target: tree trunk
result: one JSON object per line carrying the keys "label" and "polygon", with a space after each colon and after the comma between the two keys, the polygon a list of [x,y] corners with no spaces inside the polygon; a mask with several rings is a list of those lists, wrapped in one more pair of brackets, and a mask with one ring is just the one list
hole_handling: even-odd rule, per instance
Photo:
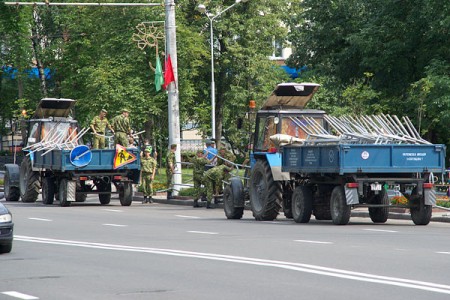
{"label": "tree trunk", "polygon": [[41,60],[40,59],[40,52],[41,54],[40,47],[41,37],[39,32],[39,28],[42,28],[41,20],[36,9],[36,7],[33,12],[34,26],[33,25],[31,29],[32,31],[32,39],[31,37],[33,51],[36,61],[36,65],[38,69],[41,89],[41,92],[44,97],[47,97],[47,89],[45,75],[44,67]]}

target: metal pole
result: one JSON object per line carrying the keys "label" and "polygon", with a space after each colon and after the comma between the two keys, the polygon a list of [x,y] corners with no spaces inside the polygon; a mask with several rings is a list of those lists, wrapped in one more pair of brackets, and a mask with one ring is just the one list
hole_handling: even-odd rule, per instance
{"label": "metal pole", "polygon": [[215,140],[216,135],[215,132],[215,86],[214,65],[214,57],[213,36],[213,22],[214,18],[210,19],[210,37],[211,57],[211,130],[211,134],[212,140]]}
{"label": "metal pole", "polygon": [[[169,147],[172,143],[177,145],[177,149],[175,153],[176,162],[181,162],[180,126],[179,109],[178,81],[177,62],[176,34],[175,15],[175,7],[174,0],[165,0],[166,20],[165,24],[166,26],[166,40],[167,52],[171,58],[175,81],[169,84],[167,88],[168,94],[168,108],[169,142]],[[182,175],[181,177],[181,164],[177,164],[178,171],[173,176],[174,190],[172,194],[176,196],[178,194],[176,186],[181,184]]]}

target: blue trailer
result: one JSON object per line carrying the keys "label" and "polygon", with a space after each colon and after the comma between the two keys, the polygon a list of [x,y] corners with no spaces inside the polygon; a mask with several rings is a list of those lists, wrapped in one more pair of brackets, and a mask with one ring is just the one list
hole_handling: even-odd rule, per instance
{"label": "blue trailer", "polygon": [[140,174],[140,149],[119,147],[115,149],[91,149],[82,143],[82,134],[87,132],[87,129],[80,129],[76,120],[72,119],[69,115],[76,101],[71,99],[47,98],[41,100],[33,117],[28,122],[27,140],[24,146],[25,156],[20,165],[12,164],[5,165],[5,197],[7,201],[35,202],[42,189],[42,204],[53,204],[54,200],[59,200],[61,206],[69,206],[73,202],[84,202],[87,194],[98,194],[100,204],[110,204],[111,194],[118,193],[120,202],[123,206],[129,206],[132,202],[133,191],[132,184],[139,184]]}
{"label": "blue trailer", "polygon": [[[243,181],[239,178],[232,178],[224,191],[224,206],[227,219],[241,219],[245,207],[248,203],[256,220],[274,220],[282,209],[286,218],[293,218],[296,223],[308,223],[312,215],[317,220],[331,220],[335,224],[341,225],[349,222],[351,209],[357,207],[368,207],[370,217],[374,223],[383,223],[388,220],[390,207],[401,206],[409,208],[413,222],[418,225],[427,225],[431,218],[432,206],[436,204],[436,195],[432,178],[445,171],[445,145],[434,145],[422,139],[407,117],[401,120],[394,116],[345,116],[342,122],[320,110],[304,108],[319,87],[318,83],[284,83],[278,85],[258,112],[249,111],[250,122],[256,125],[250,141],[252,148],[249,174]],[[407,202],[392,205],[387,193],[387,187],[394,186],[399,187]]]}
{"label": "blue trailer", "polygon": [[391,204],[387,194],[386,187],[396,185],[408,201],[404,206],[410,209],[413,222],[418,225],[426,225],[430,221],[432,208],[436,203],[436,195],[433,183],[434,174],[442,174],[445,170],[445,145],[410,145],[384,144],[378,145],[341,144],[337,145],[299,146],[284,146],[282,150],[282,172],[287,172],[292,181],[297,183],[292,196],[293,218],[300,223],[309,221],[305,207],[312,210],[316,217],[324,219],[332,219],[335,224],[345,224],[349,222],[351,208],[358,207],[369,207],[369,214],[374,223],[383,223],[387,220]]}

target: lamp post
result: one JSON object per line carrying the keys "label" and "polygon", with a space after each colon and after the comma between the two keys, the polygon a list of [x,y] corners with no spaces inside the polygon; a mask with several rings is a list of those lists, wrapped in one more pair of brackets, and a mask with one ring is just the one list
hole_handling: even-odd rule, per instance
{"label": "lamp post", "polygon": [[214,63],[213,30],[213,21],[227,11],[233,7],[241,2],[246,2],[249,0],[235,0],[235,3],[221,11],[220,11],[215,15],[209,13],[204,4],[199,4],[198,9],[200,12],[205,14],[208,18],[210,22],[210,40],[211,62],[211,127],[212,132],[211,136],[213,141],[216,137],[215,132],[215,91],[214,68]]}

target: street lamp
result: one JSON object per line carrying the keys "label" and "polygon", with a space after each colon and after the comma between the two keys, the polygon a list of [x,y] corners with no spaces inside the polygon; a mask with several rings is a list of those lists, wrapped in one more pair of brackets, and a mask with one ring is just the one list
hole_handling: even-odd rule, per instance
{"label": "street lamp", "polygon": [[210,31],[211,65],[211,118],[212,140],[214,140],[216,136],[215,135],[215,90],[214,69],[214,65],[213,32],[213,21],[225,12],[241,2],[246,2],[249,0],[235,0],[235,3],[214,15],[207,10],[204,4],[198,4],[198,10],[203,13],[207,16],[210,22]]}

